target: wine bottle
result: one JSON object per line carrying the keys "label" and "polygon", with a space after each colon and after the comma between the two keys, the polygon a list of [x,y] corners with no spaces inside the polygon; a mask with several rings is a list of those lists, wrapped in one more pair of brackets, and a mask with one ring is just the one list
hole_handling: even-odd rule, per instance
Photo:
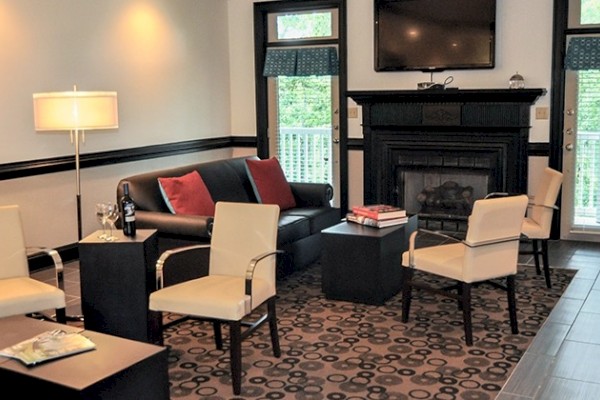
{"label": "wine bottle", "polygon": [[135,204],[133,200],[129,194],[129,184],[124,182],[123,187],[124,194],[121,199],[121,207],[123,215],[123,232],[125,236],[135,236],[136,232],[135,213]]}

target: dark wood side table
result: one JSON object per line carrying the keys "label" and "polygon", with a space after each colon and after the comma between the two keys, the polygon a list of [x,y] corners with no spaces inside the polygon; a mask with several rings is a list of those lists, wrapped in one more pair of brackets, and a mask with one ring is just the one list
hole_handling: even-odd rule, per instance
{"label": "dark wood side table", "polygon": [[[85,330],[81,332],[96,344],[96,349],[29,367],[17,360],[0,356],[0,381],[11,387],[19,398],[50,399],[70,400],[74,399],[117,400],[141,399],[148,400],[169,400],[169,392],[167,348],[112,336],[96,332]],[[81,331],[80,328],[19,316],[0,319],[0,348],[8,347],[46,331],[57,329]]]}
{"label": "dark wood side table", "polygon": [[148,310],[149,295],[156,288],[155,265],[158,258],[158,246],[156,229],[138,229],[135,237],[125,237],[120,229],[112,233],[119,238],[113,242],[107,242],[98,238],[100,231],[95,232],[79,242],[81,294],[81,302],[84,319],[84,325],[86,329],[150,343],[160,343],[160,314]]}
{"label": "dark wood side table", "polygon": [[328,299],[340,300],[377,305],[381,305],[400,291],[402,283],[402,274],[401,259],[402,253],[408,249],[408,242],[410,234],[417,229],[418,221],[416,215],[410,217],[406,224],[385,228],[375,228],[349,222],[343,222],[322,231],[323,248],[322,261],[322,289]]}

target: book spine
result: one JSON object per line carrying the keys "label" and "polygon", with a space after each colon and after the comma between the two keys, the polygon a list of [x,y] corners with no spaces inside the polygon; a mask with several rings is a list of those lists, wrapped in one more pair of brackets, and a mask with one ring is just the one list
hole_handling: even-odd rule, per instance
{"label": "book spine", "polygon": [[356,215],[359,215],[376,220],[382,220],[403,217],[407,216],[406,215],[405,211],[400,211],[380,212],[369,210],[362,209],[358,208],[353,208],[352,212]]}

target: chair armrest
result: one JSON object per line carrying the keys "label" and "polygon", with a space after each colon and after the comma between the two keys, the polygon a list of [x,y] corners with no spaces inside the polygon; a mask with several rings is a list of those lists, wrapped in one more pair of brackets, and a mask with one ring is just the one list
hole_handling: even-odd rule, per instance
{"label": "chair armrest", "polygon": [[462,241],[462,243],[466,246],[473,248],[485,246],[502,243],[517,241],[521,240],[522,235],[511,237],[510,237],[499,239],[494,240],[482,241],[475,243],[468,242],[466,241]]}
{"label": "chair armrest", "polygon": [[534,207],[538,207],[547,208],[555,210],[559,210],[559,207],[555,205],[548,205],[532,203],[528,203],[527,207],[529,208]]}
{"label": "chair armrest", "polygon": [[184,215],[150,211],[136,210],[136,224],[139,229],[157,229],[159,233],[165,233],[206,239],[210,239],[214,217],[209,216]]}
{"label": "chair armrest", "polygon": [[52,248],[40,247],[31,247],[27,246],[26,249],[27,253],[33,255],[39,253],[44,253],[51,257],[54,265],[56,282],[58,288],[64,291],[64,266],[60,255],[57,250]]}
{"label": "chair armrest", "polygon": [[196,245],[186,246],[167,250],[162,253],[156,263],[155,269],[156,271],[156,289],[158,290],[163,288],[163,272],[164,266],[169,257],[173,255],[189,251],[200,249],[210,248],[210,244],[200,244]]}
{"label": "chair armrest", "polygon": [[330,206],[330,202],[333,197],[333,187],[327,183],[312,183],[290,182],[290,186],[298,207],[317,207]]}
{"label": "chair armrest", "polygon": [[249,304],[250,310],[246,310],[246,313],[249,313],[252,309],[252,278],[253,280],[255,270],[260,261],[264,260],[269,257],[279,254],[283,254],[285,252],[282,250],[276,250],[274,251],[266,252],[255,257],[251,260],[248,266],[246,271],[245,286],[245,294],[251,298]]}
{"label": "chair armrest", "polygon": [[409,240],[409,267],[414,269],[414,254],[416,239],[419,233],[423,233],[443,237],[443,238],[457,242],[464,242],[457,238],[437,231],[433,231],[421,228],[420,228],[411,233]]}

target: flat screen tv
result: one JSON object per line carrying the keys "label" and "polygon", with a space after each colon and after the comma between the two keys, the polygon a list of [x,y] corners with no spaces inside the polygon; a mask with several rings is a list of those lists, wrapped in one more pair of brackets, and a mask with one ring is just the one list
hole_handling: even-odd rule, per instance
{"label": "flat screen tv", "polygon": [[496,0],[374,0],[375,54],[375,71],[408,71],[412,70],[431,71],[440,71],[450,69],[468,69],[493,68],[495,56],[495,30]]}

